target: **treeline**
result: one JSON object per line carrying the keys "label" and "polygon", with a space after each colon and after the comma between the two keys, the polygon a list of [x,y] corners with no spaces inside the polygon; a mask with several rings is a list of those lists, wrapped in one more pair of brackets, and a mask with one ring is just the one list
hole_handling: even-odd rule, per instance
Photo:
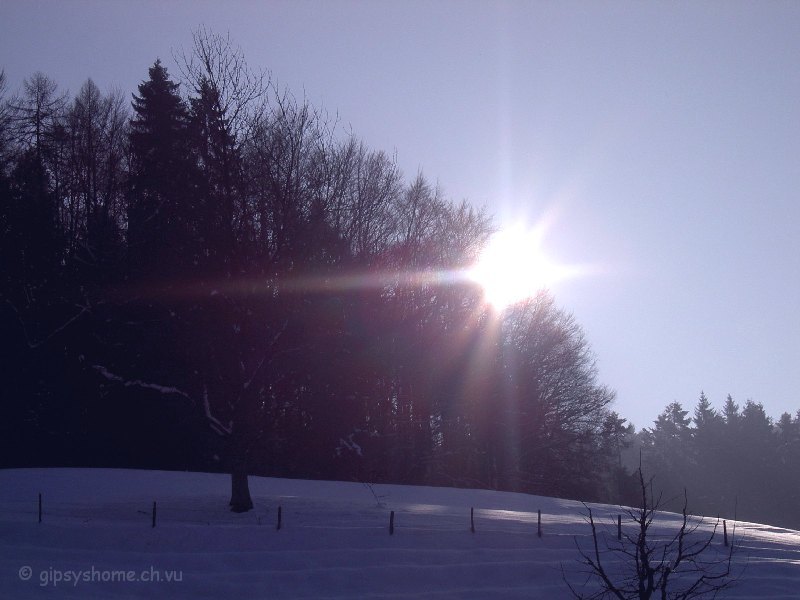
{"label": "treeline", "polygon": [[391,157],[342,132],[321,113],[251,69],[228,39],[200,30],[189,53],[180,60],[180,82],[157,60],[129,103],[121,93],[103,94],[90,79],[72,99],[44,74],[34,74],[15,95],[0,86],[0,264],[3,381],[2,464],[8,466],[67,464],[229,470],[233,475],[233,508],[248,508],[247,473],[489,487],[599,500],[620,499],[627,482],[619,454],[631,429],[609,408],[613,393],[598,383],[592,353],[579,325],[545,292],[498,317],[486,308],[476,287],[463,276],[492,230],[491,218],[465,203],[454,204],[420,174],[407,182]]}
{"label": "treeline", "polygon": [[487,309],[476,286],[463,276],[492,232],[491,218],[465,203],[454,204],[420,174],[407,181],[390,156],[341,131],[325,115],[252,70],[227,39],[201,30],[180,65],[180,83],[157,60],[130,101],[121,93],[102,93],[90,79],[71,98],[43,73],[33,75],[13,94],[0,73],[0,357],[3,373],[0,409],[0,466],[117,466],[230,471],[235,509],[249,506],[246,474],[486,487],[635,505],[638,457],[666,500],[688,490],[691,510],[800,526],[800,417],[784,415],[775,423],[752,401],[740,409],[731,398],[718,413],[703,395],[692,416],[673,402],[650,428],[638,433],[610,408],[614,393],[598,382],[593,355],[579,325],[546,292],[499,315]]}
{"label": "treeline", "polygon": [[[800,528],[800,411],[793,416],[785,412],[776,422],[766,414],[762,404],[749,400],[741,407],[729,394],[721,410],[716,409],[702,392],[692,414],[678,402],[671,403],[659,416],[652,427],[638,432],[633,449],[640,448],[645,471],[655,474],[654,487],[656,493],[662,493],[668,507],[674,508],[683,503],[683,490],[687,491],[691,510],[696,514],[717,515]],[[638,459],[635,452],[626,451],[628,466]]]}

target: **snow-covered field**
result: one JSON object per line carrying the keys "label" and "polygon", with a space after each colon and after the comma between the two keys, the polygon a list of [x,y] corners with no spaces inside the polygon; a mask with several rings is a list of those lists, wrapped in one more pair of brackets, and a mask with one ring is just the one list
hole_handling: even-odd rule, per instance
{"label": "snow-covered field", "polygon": [[[575,538],[584,545],[589,541],[584,507],[578,502],[492,491],[386,485],[368,486],[356,483],[250,478],[256,510],[236,515],[227,510],[229,478],[223,475],[174,472],[76,469],[14,469],[0,471],[0,598],[267,598],[394,598],[547,599],[571,597],[562,580],[562,565],[567,572],[577,568]],[[736,536],[740,548],[735,557],[739,579],[723,598],[800,598],[800,532],[750,523],[737,523]],[[619,507],[592,507],[611,533]],[[656,532],[674,531],[675,515],[663,515]],[[390,509],[396,511],[394,536],[388,530]],[[537,509],[542,511],[543,536],[537,537]],[[43,522],[38,524],[38,493],[43,495]],[[152,527],[152,502],[157,501],[157,527]],[[470,532],[470,507],[475,509],[475,533]],[[276,529],[278,505],[282,507],[282,528]],[[720,534],[715,546],[723,546]]]}

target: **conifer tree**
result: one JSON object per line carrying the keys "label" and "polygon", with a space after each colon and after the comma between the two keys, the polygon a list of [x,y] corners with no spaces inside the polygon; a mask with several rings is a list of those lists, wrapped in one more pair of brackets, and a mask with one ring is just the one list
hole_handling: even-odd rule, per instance
{"label": "conifer tree", "polygon": [[219,99],[219,92],[208,79],[202,79],[197,96],[190,99],[190,120],[192,145],[196,153],[197,164],[204,174],[198,192],[197,212],[195,216],[200,255],[199,260],[206,268],[215,271],[224,271],[230,276],[235,268],[233,263],[236,252],[236,214],[241,211],[237,201],[241,191],[241,164],[238,149]]}
{"label": "conifer tree", "polygon": [[725,504],[720,502],[721,494],[725,484],[722,476],[726,459],[723,452],[725,425],[724,419],[711,404],[705,393],[702,391],[693,415],[694,431],[690,450],[692,454],[692,465],[687,475],[686,486],[695,490],[694,494],[699,509],[711,514],[717,514],[724,508],[728,508]]}
{"label": "conifer tree", "polygon": [[134,116],[130,123],[130,143],[131,165],[128,213],[128,240],[132,272],[141,275],[173,275],[191,268],[192,263],[190,219],[193,211],[193,191],[194,181],[188,131],[188,111],[179,93],[179,86],[170,79],[166,68],[157,60],[149,70],[149,79],[139,85],[139,95],[133,97]]}
{"label": "conifer tree", "polygon": [[723,410],[723,417],[727,426],[732,430],[738,429],[741,416],[739,411],[740,407],[734,400],[732,396],[728,393]]}
{"label": "conifer tree", "polygon": [[680,403],[676,401],[669,404],[656,420],[653,428],[647,432],[644,458],[648,469],[654,473],[658,474],[660,487],[667,505],[678,496],[684,487],[684,483],[692,464],[692,456],[690,450],[692,433],[689,426],[691,422],[687,412]]}
{"label": "conifer tree", "polygon": [[701,391],[700,397],[694,411],[693,421],[697,429],[700,430],[715,425],[719,420],[719,416],[717,412],[713,407],[704,392]]}

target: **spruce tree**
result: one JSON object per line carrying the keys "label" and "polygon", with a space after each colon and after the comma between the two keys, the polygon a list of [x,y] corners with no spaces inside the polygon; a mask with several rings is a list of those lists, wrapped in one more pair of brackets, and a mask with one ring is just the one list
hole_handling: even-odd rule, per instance
{"label": "spruce tree", "polygon": [[671,500],[678,497],[684,488],[688,473],[692,466],[692,456],[690,450],[692,431],[689,426],[691,421],[686,411],[678,401],[669,404],[658,417],[645,439],[645,458],[648,470],[654,474],[657,486],[661,488],[667,505],[671,505]]}
{"label": "spruce tree", "polygon": [[191,139],[198,166],[203,171],[202,188],[198,190],[198,202],[196,219],[200,254],[199,260],[207,267],[216,271],[223,270],[230,277],[234,268],[236,237],[234,229],[237,209],[237,193],[241,191],[241,162],[235,138],[231,130],[219,97],[219,90],[207,79],[203,79],[196,96],[190,99],[190,115]]}
{"label": "spruce tree", "polygon": [[139,85],[139,95],[133,95],[134,116],[130,124],[131,167],[128,212],[129,225],[128,236],[132,272],[151,277],[160,275],[173,276],[193,266],[192,245],[193,234],[190,221],[193,210],[194,182],[191,153],[189,152],[188,113],[186,106],[179,94],[179,85],[171,80],[165,67],[157,60],[149,70],[149,79]]}
{"label": "spruce tree", "polygon": [[734,400],[732,396],[728,393],[723,410],[723,416],[728,427],[729,431],[738,429],[740,418],[739,405]]}
{"label": "spruce tree", "polygon": [[694,429],[691,450],[693,461],[686,483],[693,488],[697,510],[710,514],[717,514],[722,509],[733,508],[720,503],[721,493],[725,488],[725,482],[722,475],[725,471],[726,457],[723,451],[725,422],[721,414],[713,407],[705,394],[702,391],[693,415]]}
{"label": "spruce tree", "polygon": [[717,412],[713,407],[705,394],[701,391],[697,406],[695,407],[693,421],[698,431],[714,424],[719,420],[719,416]]}

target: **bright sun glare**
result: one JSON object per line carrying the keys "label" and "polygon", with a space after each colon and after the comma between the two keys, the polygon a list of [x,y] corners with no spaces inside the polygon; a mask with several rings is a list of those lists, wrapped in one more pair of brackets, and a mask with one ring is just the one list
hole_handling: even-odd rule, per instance
{"label": "bright sun glare", "polygon": [[482,287],[486,301],[497,310],[501,311],[510,306],[534,295],[544,288],[548,288],[561,279],[567,276],[567,268],[550,261],[541,249],[542,233],[540,229],[528,229],[517,227],[499,231],[492,236],[479,258],[478,262],[469,272],[469,277]]}

